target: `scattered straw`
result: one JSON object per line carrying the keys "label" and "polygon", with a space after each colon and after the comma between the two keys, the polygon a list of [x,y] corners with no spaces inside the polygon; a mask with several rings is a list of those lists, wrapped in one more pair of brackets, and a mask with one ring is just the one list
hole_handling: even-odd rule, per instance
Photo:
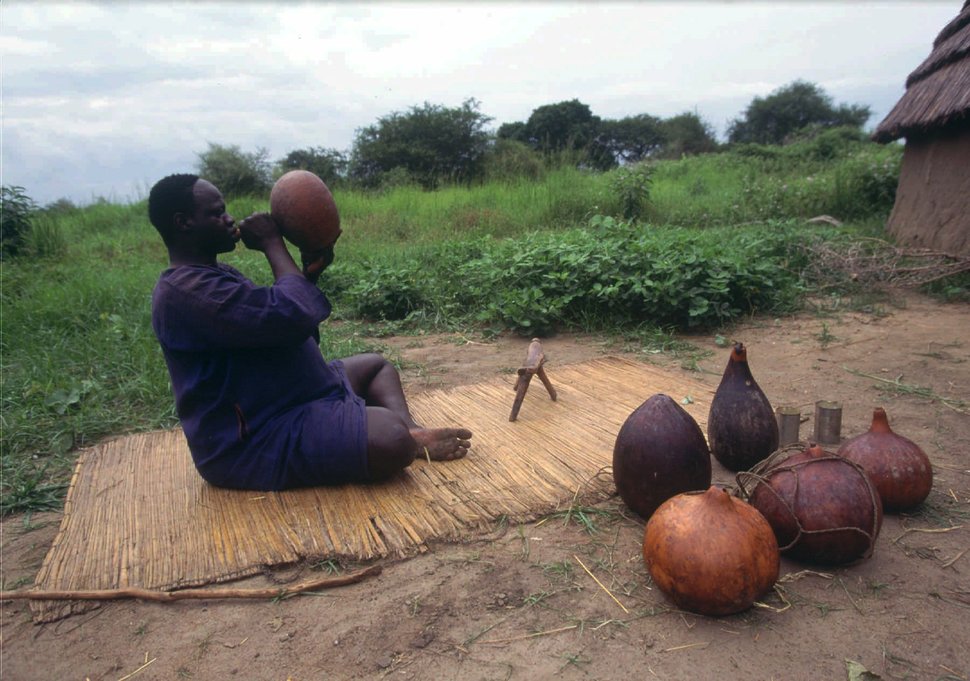
{"label": "scattered straw", "polygon": [[118,681],[125,681],[133,677],[142,671],[155,662],[158,658],[153,658],[150,660],[148,660],[138,668],[132,672],[122,677],[120,677]]}
{"label": "scattered straw", "polygon": [[970,549],[964,549],[958,553],[955,557],[947,561],[940,566],[946,568],[950,567],[966,554]]}
{"label": "scattered straw", "polygon": [[825,579],[832,579],[834,575],[827,573],[810,570],[805,570],[786,574],[777,581],[780,583],[787,583],[796,581],[806,576],[816,576]]}
{"label": "scattered straw", "polygon": [[696,642],[698,643],[687,644],[664,649],[663,652],[671,652],[683,650],[692,648],[701,647],[706,647],[710,645],[710,642]]}
{"label": "scattered straw", "polygon": [[962,525],[958,525],[947,528],[908,528],[901,534],[891,541],[894,545],[896,543],[901,539],[908,534],[913,532],[928,533],[944,533],[960,529],[964,526]]}
{"label": "scattered straw", "polygon": [[479,642],[480,645],[501,645],[522,640],[526,640],[554,634],[576,629],[581,625],[574,624],[555,629],[531,633],[504,639],[498,639],[482,641]]}
{"label": "scattered straw", "polygon": [[629,614],[629,610],[613,595],[610,591],[587,567],[574,553],[574,558],[587,573],[620,607],[625,613]]}
{"label": "scattered straw", "polygon": [[762,602],[756,600],[752,606],[770,610],[776,613],[781,613],[786,611],[792,607],[791,602],[785,597],[783,588],[776,583],[773,588],[776,594],[782,601],[785,605],[781,608]]}

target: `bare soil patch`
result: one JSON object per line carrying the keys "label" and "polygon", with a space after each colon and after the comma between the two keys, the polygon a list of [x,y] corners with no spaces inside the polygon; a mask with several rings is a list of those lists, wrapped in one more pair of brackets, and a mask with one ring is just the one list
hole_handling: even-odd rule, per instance
{"label": "bare soil patch", "polygon": [[[492,536],[467,544],[436,544],[415,558],[386,563],[382,574],[351,586],[275,601],[105,602],[101,608],[51,624],[34,626],[25,600],[2,604],[2,679],[428,679],[583,679],[657,678],[846,679],[854,662],[884,679],[970,679],[970,404],[970,305],[942,305],[919,296],[899,294],[883,309],[753,320],[724,333],[725,339],[744,341],[754,375],[775,406],[792,404],[811,417],[816,399],[843,401],[843,437],[866,431],[874,406],[886,407],[893,429],[920,444],[934,464],[935,486],[927,502],[913,514],[887,515],[872,558],[855,565],[831,568],[784,560],[778,588],[761,606],[731,617],[709,618],[678,611],[652,586],[641,559],[642,524],[616,498],[595,507],[573,509],[524,526],[496,527]],[[381,339],[402,362],[409,392],[473,382],[520,366],[529,339],[509,337],[491,341],[445,334]],[[715,388],[729,352],[712,335],[687,337],[698,353],[644,354],[632,345],[595,336],[563,335],[543,340],[551,380],[557,366],[615,353],[689,372]],[[3,588],[28,588],[56,533],[59,513],[9,517],[2,522]],[[328,566],[298,565],[237,584],[253,588],[307,579]],[[715,482],[733,484],[733,476],[715,463]],[[811,419],[802,425],[802,437],[811,436]]]}

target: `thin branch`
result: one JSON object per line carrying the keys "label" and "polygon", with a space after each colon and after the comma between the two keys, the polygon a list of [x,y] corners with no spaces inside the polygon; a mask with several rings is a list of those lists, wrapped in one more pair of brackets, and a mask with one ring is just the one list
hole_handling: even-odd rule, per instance
{"label": "thin branch", "polygon": [[222,589],[198,588],[167,592],[136,587],[115,589],[98,590],[0,591],[0,601],[16,600],[111,600],[131,598],[161,602],[168,602],[191,599],[268,599],[284,597],[306,591],[343,586],[359,582],[368,577],[378,575],[382,570],[381,565],[374,565],[360,571],[337,577],[330,576],[283,588],[239,589],[228,588]]}

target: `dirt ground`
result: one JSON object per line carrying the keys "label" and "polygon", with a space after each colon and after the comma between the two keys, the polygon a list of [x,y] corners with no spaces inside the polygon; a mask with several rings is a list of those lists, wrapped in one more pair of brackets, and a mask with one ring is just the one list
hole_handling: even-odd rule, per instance
{"label": "dirt ground", "polygon": [[[796,405],[803,413],[802,437],[811,437],[816,399],[843,401],[843,438],[866,431],[874,406],[885,406],[895,431],[919,443],[934,464],[934,487],[926,504],[908,515],[887,515],[872,558],[836,569],[784,560],[777,588],[757,606],[733,617],[709,618],[676,610],[650,582],[640,553],[644,522],[632,517],[616,497],[566,522],[562,513],[528,525],[499,528],[488,539],[462,544],[436,544],[415,558],[386,562],[382,573],[356,584],[276,601],[182,601],[168,604],[120,600],[55,623],[34,625],[26,600],[3,603],[0,679],[253,679],[305,681],[315,679],[699,679],[970,679],[970,305],[943,305],[915,295],[895,293],[890,301],[857,311],[826,311],[780,319],[758,319],[722,332],[726,339],[744,341],[754,375],[775,406]],[[380,339],[403,362],[409,392],[466,383],[513,370],[524,359],[528,338],[483,339],[440,334]],[[714,334],[687,338],[697,352],[646,354],[631,343],[567,334],[543,340],[552,380],[557,366],[614,353],[656,363],[716,386],[729,352]],[[5,589],[28,588],[58,529],[59,513],[6,518],[2,525],[2,576]],[[252,588],[311,577],[321,567],[304,564],[237,584]],[[715,482],[733,485],[733,476],[714,462]]]}

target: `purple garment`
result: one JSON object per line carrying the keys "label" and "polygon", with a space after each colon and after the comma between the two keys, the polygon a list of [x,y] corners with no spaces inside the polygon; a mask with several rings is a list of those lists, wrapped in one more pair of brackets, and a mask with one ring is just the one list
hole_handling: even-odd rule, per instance
{"label": "purple garment", "polygon": [[152,323],[168,366],[178,414],[197,468],[206,481],[219,486],[249,489],[272,490],[366,479],[366,408],[363,400],[352,392],[340,361],[326,362],[319,349],[318,324],[330,315],[331,305],[322,292],[300,275],[283,275],[270,287],[257,286],[234,268],[220,263],[214,266],[183,266],[162,272],[152,296]]}

